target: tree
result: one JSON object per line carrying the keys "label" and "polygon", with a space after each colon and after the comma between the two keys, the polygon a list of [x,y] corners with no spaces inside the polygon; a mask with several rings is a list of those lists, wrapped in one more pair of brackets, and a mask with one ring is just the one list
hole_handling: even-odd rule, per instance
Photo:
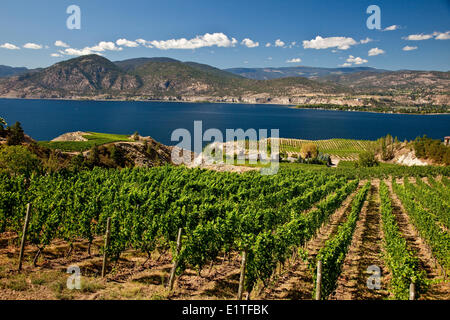
{"label": "tree", "polygon": [[381,159],[384,161],[392,160],[395,156],[394,151],[394,140],[390,134],[386,135],[388,136],[379,139],[378,142],[380,144],[379,148],[381,152]]}
{"label": "tree", "polygon": [[100,162],[100,153],[99,149],[97,145],[95,145],[91,148],[90,152],[89,157],[88,159],[91,164],[94,165],[94,166],[99,164]]}
{"label": "tree", "polygon": [[374,152],[370,151],[365,151],[367,152],[360,153],[359,156],[358,160],[356,163],[356,167],[371,167],[378,166],[379,164],[375,157],[375,156]]}
{"label": "tree", "polygon": [[140,139],[139,134],[137,131],[132,135],[132,139],[135,141],[139,141],[139,137]]}
{"label": "tree", "polygon": [[16,122],[13,126],[9,127],[8,128],[7,145],[12,146],[16,145],[20,145],[24,140],[24,132],[21,126],[20,122]]}
{"label": "tree", "polygon": [[312,143],[306,143],[302,145],[300,153],[303,159],[312,159],[317,157],[318,155],[318,146]]}
{"label": "tree", "polygon": [[77,171],[85,167],[85,159],[82,153],[80,153],[76,155],[70,160],[70,166],[71,170]]}
{"label": "tree", "polygon": [[24,146],[6,146],[1,148],[0,149],[0,171],[6,172],[12,175],[19,175],[23,174],[27,177],[29,177],[33,171],[39,171],[40,167],[40,161],[35,154],[31,152]]}
{"label": "tree", "polygon": [[50,173],[59,171],[62,167],[62,164],[61,164],[57,154],[54,150],[52,150],[48,158],[43,160],[43,164],[44,170],[45,170]]}
{"label": "tree", "polygon": [[117,166],[122,167],[125,165],[125,157],[122,150],[114,145],[113,145],[110,152],[111,158]]}
{"label": "tree", "polygon": [[4,119],[0,117],[0,135],[1,137],[5,137],[6,135],[6,131],[4,127],[6,127],[7,124],[5,120]]}

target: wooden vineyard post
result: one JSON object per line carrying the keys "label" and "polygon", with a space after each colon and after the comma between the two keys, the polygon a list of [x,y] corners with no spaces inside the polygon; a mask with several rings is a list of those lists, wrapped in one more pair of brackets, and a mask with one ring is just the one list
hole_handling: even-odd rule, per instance
{"label": "wooden vineyard post", "polygon": [[414,282],[412,282],[410,283],[409,294],[409,300],[415,300],[415,286]]}
{"label": "wooden vineyard post", "polygon": [[316,300],[321,300],[321,292],[322,274],[322,261],[319,260],[317,266],[316,286],[315,299]]}
{"label": "wooden vineyard post", "polygon": [[[173,289],[175,279],[175,275],[178,264],[178,262],[175,258],[175,260],[172,267],[169,279],[169,291],[171,292]],[[177,238],[176,257],[179,255],[181,247],[181,242],[182,228],[179,228]]]}
{"label": "wooden vineyard post", "polygon": [[244,250],[242,256],[241,264],[240,277],[239,284],[237,300],[242,300],[244,287],[245,274],[246,268],[247,252],[248,251]]}
{"label": "wooden vineyard post", "polygon": [[107,219],[107,223],[105,237],[104,251],[103,258],[102,269],[101,276],[104,277],[105,277],[106,273],[107,257],[107,250],[109,245],[110,233],[111,221],[111,217],[108,217]]}
{"label": "wooden vineyard post", "polygon": [[24,252],[26,236],[27,231],[29,222],[31,208],[31,204],[29,203],[28,202],[26,209],[26,213],[25,220],[23,228],[23,232],[21,242],[19,258],[18,271],[21,271],[22,267],[22,263]]}

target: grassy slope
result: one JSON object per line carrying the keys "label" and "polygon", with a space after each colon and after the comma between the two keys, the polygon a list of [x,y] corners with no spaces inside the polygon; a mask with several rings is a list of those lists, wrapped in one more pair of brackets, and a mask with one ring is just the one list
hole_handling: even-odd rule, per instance
{"label": "grassy slope", "polygon": [[67,152],[76,151],[80,152],[88,150],[95,145],[101,145],[115,142],[124,141],[132,141],[129,139],[129,135],[111,134],[101,133],[89,132],[88,131],[89,135],[82,136],[89,141],[59,141],[55,142],[49,141],[42,141],[38,142],[39,145],[47,147],[53,149],[58,149]]}

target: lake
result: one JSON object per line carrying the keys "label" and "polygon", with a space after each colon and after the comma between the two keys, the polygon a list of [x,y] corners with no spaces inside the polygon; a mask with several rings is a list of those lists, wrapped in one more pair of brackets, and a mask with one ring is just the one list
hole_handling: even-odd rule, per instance
{"label": "lake", "polygon": [[280,129],[280,137],[308,139],[350,138],[355,139],[374,140],[389,133],[401,140],[411,140],[422,134],[438,139],[450,135],[450,115],[423,115],[379,114],[375,113],[296,109],[284,106],[268,105],[234,104],[150,102],[114,101],[77,101],[0,99],[0,115],[11,125],[16,121],[20,121],[26,133],[36,140],[50,140],[65,132],[76,131],[87,131],[130,134],[137,131],[144,136],[148,135],[165,144],[172,145],[176,143],[170,141],[172,131],[178,128],[185,128],[193,132],[193,121],[203,120],[203,130],[210,128],[219,128],[225,135],[225,129]]}

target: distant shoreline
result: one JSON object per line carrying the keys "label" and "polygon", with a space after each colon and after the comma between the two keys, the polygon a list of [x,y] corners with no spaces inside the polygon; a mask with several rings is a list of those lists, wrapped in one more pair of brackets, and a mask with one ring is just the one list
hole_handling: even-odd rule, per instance
{"label": "distant shoreline", "polygon": [[207,104],[231,104],[254,105],[265,105],[285,107],[292,109],[307,110],[337,111],[344,112],[359,112],[363,113],[386,114],[411,115],[418,115],[422,116],[433,115],[450,115],[450,113],[421,113],[387,112],[377,111],[363,110],[343,110],[327,108],[310,107],[304,106],[299,107],[298,105],[294,104],[290,104],[274,103],[270,102],[262,103],[237,102],[221,101],[194,101],[172,100],[155,100],[151,99],[147,100],[137,100],[115,99],[87,99],[79,98],[81,99],[61,98],[29,98],[7,97],[0,97],[0,100],[32,100],[65,101],[97,102],[155,102],[166,103]]}
{"label": "distant shoreline", "polygon": [[372,113],[379,114],[408,115],[417,115],[421,116],[434,115],[450,115],[450,112],[446,113],[414,113],[394,112],[383,112],[379,111],[361,110],[341,110],[337,109],[317,108],[311,108],[305,107],[291,106],[290,108],[294,109],[311,110],[333,111],[346,112],[351,112]]}

